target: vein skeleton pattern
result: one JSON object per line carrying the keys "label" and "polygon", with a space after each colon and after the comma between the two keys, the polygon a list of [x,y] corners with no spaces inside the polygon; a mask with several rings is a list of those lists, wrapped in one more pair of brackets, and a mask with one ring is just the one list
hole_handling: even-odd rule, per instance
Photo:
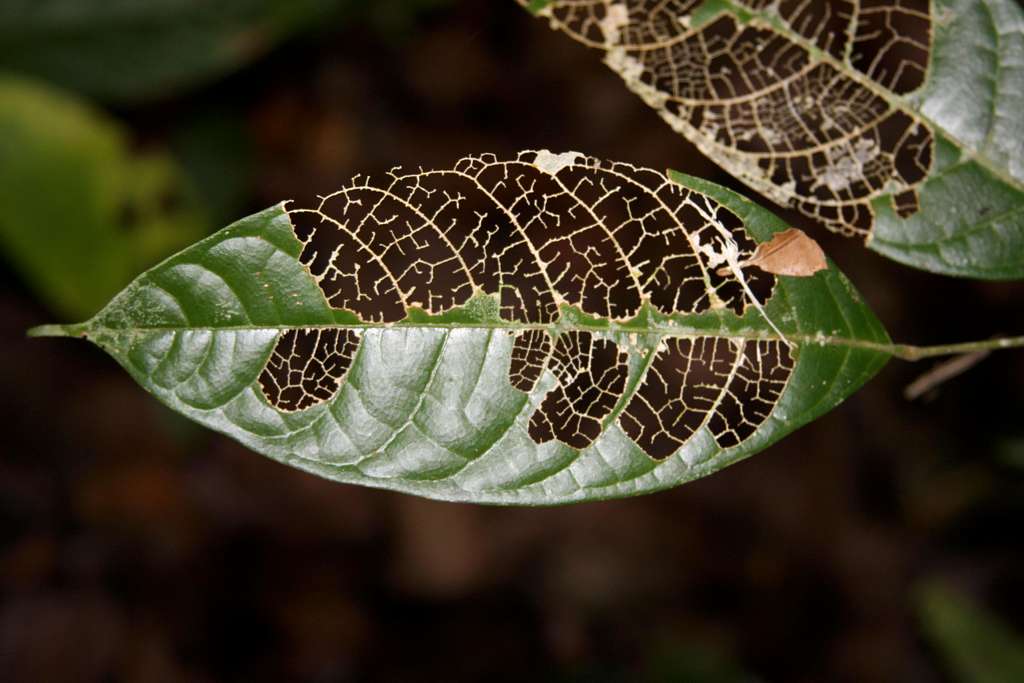
{"label": "vein skeleton pattern", "polygon": [[[692,21],[692,14],[704,4],[701,0],[553,0],[540,11],[554,26],[583,43],[606,51],[605,62],[674,128],[735,176],[778,203],[792,207],[845,234],[869,234],[875,220],[871,200],[889,194],[896,212],[904,218],[919,211],[916,187],[928,176],[933,156],[933,136],[928,126],[891,101],[889,94],[902,95],[918,89],[926,79],[932,30],[929,0],[732,0],[739,11],[722,11],[703,23]],[[742,18],[742,10],[756,11],[787,26],[800,40],[784,35],[764,18]],[[526,7],[531,0],[517,0]]]}
{"label": "vein skeleton pattern", "polygon": [[281,335],[267,364],[260,376],[259,381],[265,395],[272,404],[282,411],[298,411],[329,399],[334,396],[358,349],[359,334],[353,330],[337,329],[288,330]]}
{"label": "vein skeleton pattern", "polygon": [[[628,355],[611,340],[595,338],[591,332],[565,332],[559,336],[547,367],[558,380],[557,386],[547,393],[539,409],[534,412],[529,424],[529,434],[538,444],[556,439],[579,450],[589,446],[602,431],[602,421],[612,410],[623,393],[627,377]],[[515,375],[515,369],[510,367],[510,375]]]}
{"label": "vein skeleton pattern", "polygon": [[779,341],[735,341],[718,338],[703,337],[694,339],[668,339],[662,345],[636,394],[625,410],[621,423],[626,433],[652,457],[663,458],[673,454],[701,425],[708,424],[718,444],[723,447],[734,446],[749,437],[769,415],[782,392],[793,366],[792,358]]}
{"label": "vein skeleton pattern", "polygon": [[[527,432],[537,444],[556,440],[578,450],[590,446],[614,419],[651,458],[666,458],[704,424],[722,448],[739,444],[765,422],[795,365],[785,342],[698,337],[664,339],[634,394],[627,396],[631,348],[595,331],[558,329],[565,304],[589,315],[621,322],[637,317],[645,303],[665,315],[727,310],[741,316],[749,302],[739,277],[760,301],[767,301],[775,287],[775,277],[754,268],[737,272],[715,268],[720,255],[732,251],[745,261],[757,248],[737,216],[706,196],[673,183],[664,173],[620,163],[606,163],[577,154],[539,151],[502,161],[491,155],[463,158],[450,170],[393,171],[382,184],[360,176],[313,208],[289,208],[296,236],[303,245],[299,258],[332,306],[355,314],[363,324],[397,324],[415,307],[435,316],[466,304],[476,295],[492,295],[513,339],[507,378],[513,388],[536,397]],[[331,328],[283,332],[259,381],[267,400],[280,410],[301,410],[332,399],[356,353],[360,338],[351,329]]]}

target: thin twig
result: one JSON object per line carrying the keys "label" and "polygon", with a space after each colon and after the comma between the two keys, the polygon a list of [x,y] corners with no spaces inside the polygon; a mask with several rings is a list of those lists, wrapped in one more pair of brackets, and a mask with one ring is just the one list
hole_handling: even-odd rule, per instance
{"label": "thin twig", "polygon": [[965,372],[974,366],[990,354],[992,350],[984,349],[960,355],[939,363],[923,374],[904,389],[904,397],[909,401],[915,400],[947,381]]}

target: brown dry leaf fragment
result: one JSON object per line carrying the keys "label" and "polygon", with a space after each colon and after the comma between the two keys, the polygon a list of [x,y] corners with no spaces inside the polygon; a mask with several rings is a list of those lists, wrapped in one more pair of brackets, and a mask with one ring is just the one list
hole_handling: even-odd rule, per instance
{"label": "brown dry leaf fragment", "polygon": [[758,245],[752,257],[740,263],[740,267],[755,266],[769,274],[802,277],[808,277],[828,268],[825,254],[816,241],[797,228],[790,228],[774,235],[770,241]]}
{"label": "brown dry leaf fragment", "polygon": [[828,268],[824,252],[815,240],[797,228],[790,228],[773,236],[770,241],[758,245],[753,256],[745,265],[753,265],[768,273],[801,277],[807,277]]}

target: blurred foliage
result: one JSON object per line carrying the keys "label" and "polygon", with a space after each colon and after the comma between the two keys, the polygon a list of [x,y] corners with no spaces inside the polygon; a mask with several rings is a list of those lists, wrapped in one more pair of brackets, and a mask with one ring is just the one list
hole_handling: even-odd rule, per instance
{"label": "blurred foliage", "polygon": [[961,683],[1017,683],[1024,680],[1024,640],[998,619],[978,605],[941,583],[932,582],[924,585],[919,593],[919,612],[925,633],[937,651],[942,655],[953,678]]}
{"label": "blurred foliage", "polygon": [[62,317],[78,318],[91,315],[136,273],[206,233],[211,222],[226,223],[241,214],[251,196],[251,145],[238,107],[207,107],[180,117],[172,125],[169,144],[175,160],[165,152],[136,154],[127,128],[73,95],[46,84],[44,80],[103,101],[130,103],[168,97],[242,67],[300,31],[360,21],[385,35],[399,35],[413,27],[415,15],[450,0],[226,0],[215,3],[202,0],[3,0],[0,4],[0,200],[0,245],[4,257],[48,306]]}
{"label": "blurred foliage", "polygon": [[0,76],[0,225],[0,242],[5,258],[37,294],[57,314],[74,318],[92,314],[138,272],[167,254],[205,234],[208,224],[195,196],[170,158],[162,153],[132,151],[126,131],[112,119],[77,99],[43,84],[11,76]]}
{"label": "blurred foliage", "polygon": [[194,187],[210,217],[212,225],[225,225],[245,214],[250,207],[255,161],[252,148],[253,142],[247,127],[238,123],[245,120],[245,113],[236,107],[215,105],[201,108],[187,117],[182,117],[170,132],[169,148]]}
{"label": "blurred foliage", "polygon": [[758,679],[742,670],[735,661],[714,649],[696,644],[671,643],[667,642],[656,649],[647,667],[648,673],[645,679],[651,683],[752,683]]}
{"label": "blurred foliage", "polygon": [[99,0],[6,0],[0,4],[0,66],[32,73],[107,101],[133,101],[163,97],[231,71],[261,55],[292,34],[319,19],[340,0]]}
{"label": "blurred foliage", "polygon": [[1006,437],[996,443],[996,455],[998,460],[1003,464],[1020,469],[1024,469],[1024,438],[1019,437],[1015,438]]}
{"label": "blurred foliage", "polygon": [[164,98],[228,73],[261,56],[299,32],[318,26],[333,25],[352,18],[367,19],[385,32],[407,30],[416,12],[443,4],[449,0],[216,0],[48,0],[5,0],[0,3],[0,68],[28,72],[108,102],[133,102]]}
{"label": "blurred foliage", "polygon": [[696,643],[667,639],[663,642],[653,643],[637,666],[623,667],[596,661],[559,671],[547,679],[554,683],[755,683],[762,679],[745,672],[737,663],[716,648]]}
{"label": "blurred foliage", "polygon": [[349,16],[353,16],[373,27],[379,34],[392,39],[401,39],[414,29],[419,15],[424,12],[444,7],[453,4],[453,0],[347,0],[345,7]]}

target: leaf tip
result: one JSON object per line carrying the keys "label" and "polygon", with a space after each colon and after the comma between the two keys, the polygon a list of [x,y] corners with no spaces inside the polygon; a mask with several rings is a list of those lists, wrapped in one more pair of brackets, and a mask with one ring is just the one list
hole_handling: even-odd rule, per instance
{"label": "leaf tip", "polygon": [[526,7],[527,11],[535,15],[539,15],[550,5],[552,0],[531,0]]}

